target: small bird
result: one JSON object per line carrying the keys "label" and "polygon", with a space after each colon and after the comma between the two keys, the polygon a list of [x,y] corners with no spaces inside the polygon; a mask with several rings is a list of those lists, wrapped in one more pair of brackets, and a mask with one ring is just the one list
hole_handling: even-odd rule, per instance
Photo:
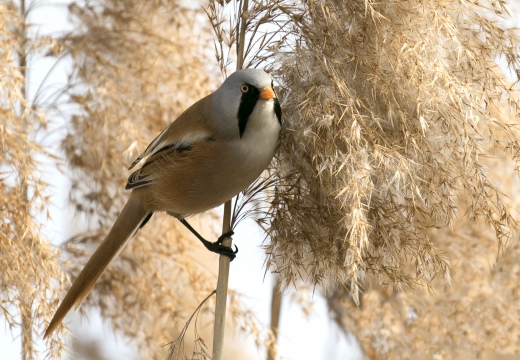
{"label": "small bird", "polygon": [[146,149],[130,166],[129,171],[144,159],[141,168],[131,174],[125,188],[131,190],[129,199],[106,237],[93,254],[70,288],[46,330],[44,338],[53,332],[73,306],[77,307],[88,294],[111,261],[120,253],[129,239],[146,224],[154,212],[163,211],[178,219],[211,251],[234,258],[237,251],[221,244],[225,237],[232,235],[232,231],[223,235],[215,242],[208,242],[194,230],[185,219],[191,215],[203,212],[226,202],[253,182],[269,164],[274,154],[281,127],[281,107],[273,89],[273,81],[266,72],[256,69],[243,69],[231,74],[216,91],[198,101],[186,110],[154,139]]}

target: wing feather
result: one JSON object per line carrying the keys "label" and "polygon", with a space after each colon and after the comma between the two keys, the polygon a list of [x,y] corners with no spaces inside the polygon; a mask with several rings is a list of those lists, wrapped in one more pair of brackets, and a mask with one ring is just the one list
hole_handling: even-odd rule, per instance
{"label": "wing feather", "polygon": [[210,111],[211,105],[211,95],[208,95],[194,104],[186,110],[173,122],[162,131],[148,146],[143,153],[138,156],[130,166],[128,170],[132,169],[142,160],[169,146],[180,146],[184,144],[188,145],[193,142],[199,139],[203,139],[214,134],[213,122],[211,120],[214,114]]}
{"label": "wing feather", "polygon": [[130,166],[129,170],[133,169],[136,165],[144,159],[146,159],[143,165],[140,169],[133,172],[129,177],[125,189],[133,189],[148,185],[155,179],[160,176],[156,167],[148,165],[155,164],[160,160],[164,160],[169,162],[174,161],[180,155],[191,150],[202,142],[214,140],[214,131],[211,119],[213,115],[211,111],[209,111],[211,103],[211,96],[207,96],[190,107],[175,121],[163,130],[149,145],[146,149]]}

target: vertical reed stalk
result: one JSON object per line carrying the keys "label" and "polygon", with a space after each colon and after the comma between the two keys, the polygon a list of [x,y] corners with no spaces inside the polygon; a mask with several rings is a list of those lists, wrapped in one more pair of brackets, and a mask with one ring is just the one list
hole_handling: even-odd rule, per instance
{"label": "vertical reed stalk", "polygon": [[280,290],[281,284],[277,276],[274,286],[273,284],[273,289],[271,303],[271,312],[270,329],[274,338],[275,346],[272,346],[267,349],[267,360],[275,360],[275,350],[277,346],[278,333],[279,325],[281,310],[281,305],[282,295]]}
{"label": "vertical reed stalk", "polygon": [[[224,255],[220,255],[219,262],[219,271],[217,285],[217,290],[215,310],[215,317],[212,360],[221,360],[223,355],[224,338],[226,307],[230,262],[230,258]],[[248,0],[242,2],[241,12],[238,17],[239,21],[236,28],[238,32],[237,41],[237,66],[236,70],[240,70],[244,62],[245,34],[246,30],[246,20],[241,16],[247,14],[248,4]],[[231,212],[232,206],[230,199],[225,203],[223,219],[223,233],[230,231]],[[223,245],[232,247],[232,238],[227,238],[223,241]]]}

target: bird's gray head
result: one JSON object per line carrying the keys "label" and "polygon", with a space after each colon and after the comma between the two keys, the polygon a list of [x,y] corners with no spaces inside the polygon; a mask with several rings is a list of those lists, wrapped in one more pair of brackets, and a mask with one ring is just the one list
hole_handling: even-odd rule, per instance
{"label": "bird's gray head", "polygon": [[239,70],[230,75],[224,82],[221,87],[222,88],[230,89],[235,88],[240,90],[240,85],[247,83],[259,89],[271,87],[272,83],[272,79],[267,73],[262,70],[256,69],[250,68],[252,69],[245,69]]}
{"label": "bird's gray head", "polygon": [[231,74],[214,94],[214,103],[218,112],[223,115],[221,118],[226,119],[226,123],[218,125],[235,131],[241,138],[244,132],[252,114],[258,114],[259,121],[263,120],[268,121],[275,117],[280,123],[281,119],[281,112],[279,103],[273,90],[273,83],[272,79],[266,72],[256,69],[243,69]]}

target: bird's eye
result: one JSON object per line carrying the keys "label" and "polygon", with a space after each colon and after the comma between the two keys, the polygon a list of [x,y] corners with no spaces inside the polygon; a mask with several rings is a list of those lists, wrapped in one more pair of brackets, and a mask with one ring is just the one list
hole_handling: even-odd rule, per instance
{"label": "bird's eye", "polygon": [[249,90],[249,86],[245,84],[243,84],[240,89],[243,93],[247,93]]}

